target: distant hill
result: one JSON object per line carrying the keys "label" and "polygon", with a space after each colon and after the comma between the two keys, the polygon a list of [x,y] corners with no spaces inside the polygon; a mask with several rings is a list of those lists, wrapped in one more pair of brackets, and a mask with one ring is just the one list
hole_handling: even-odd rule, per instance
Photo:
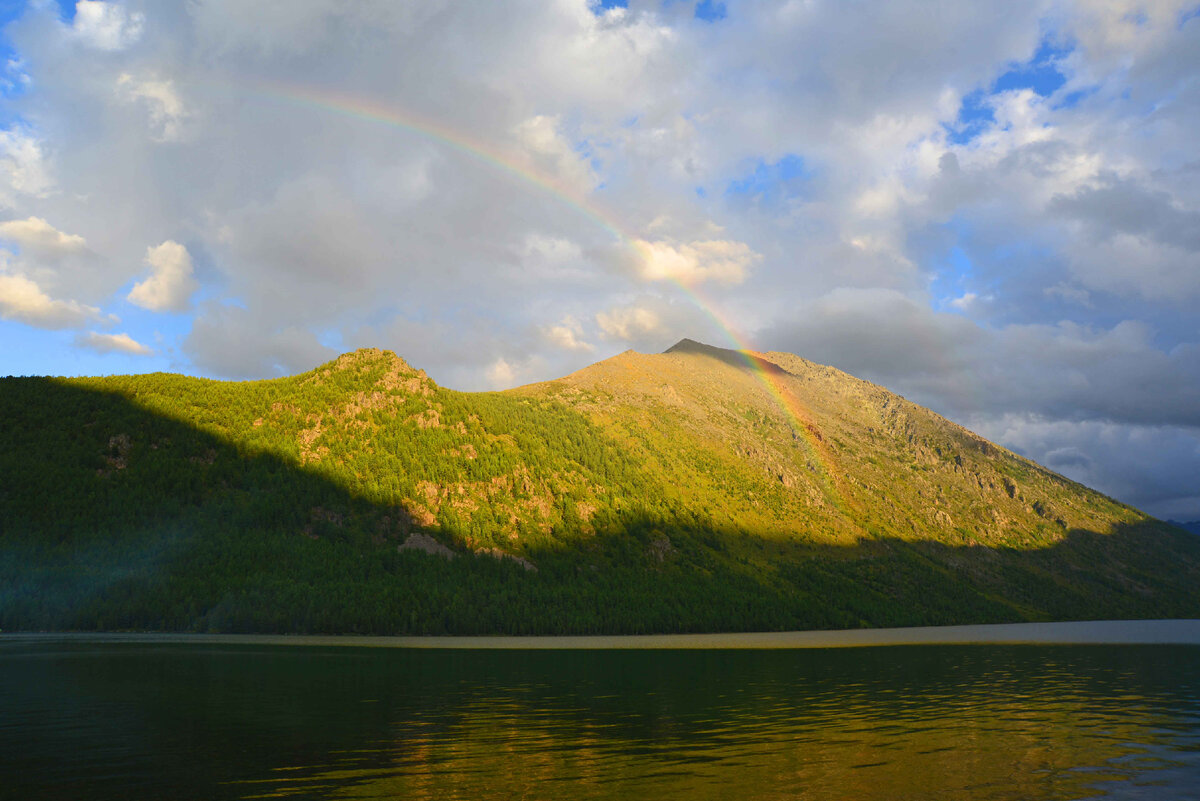
{"label": "distant hill", "polygon": [[624,353],[563,378],[501,393],[462,393],[446,390],[390,352],[360,349],[303,375],[269,381],[220,382],[167,374],[72,379],[0,378],[0,629],[121,629],[408,634],[654,632],[768,630],[1065,619],[1200,616],[1200,540],[1024,459],[878,386],[790,354],[733,352],[684,340],[662,355]]}
{"label": "distant hill", "polygon": [[1200,520],[1187,522],[1180,522],[1172,520],[1167,520],[1169,524],[1194,534],[1200,535]]}

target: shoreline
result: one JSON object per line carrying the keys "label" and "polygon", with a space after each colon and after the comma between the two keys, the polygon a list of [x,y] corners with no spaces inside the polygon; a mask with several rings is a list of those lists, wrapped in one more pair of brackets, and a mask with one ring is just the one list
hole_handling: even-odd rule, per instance
{"label": "shoreline", "polygon": [[464,650],[782,650],[910,645],[997,645],[1001,644],[1080,645],[1200,645],[1200,619],[1170,619],[996,624],[814,631],[631,635],[501,636],[433,636],[429,637],[341,635],[154,633],[120,632],[0,633],[0,645],[48,643],[145,644],[173,643],[320,647],[324,646]]}

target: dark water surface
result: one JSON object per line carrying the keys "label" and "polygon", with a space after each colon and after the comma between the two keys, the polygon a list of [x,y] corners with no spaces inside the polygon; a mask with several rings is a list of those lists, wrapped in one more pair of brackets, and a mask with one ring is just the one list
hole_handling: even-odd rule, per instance
{"label": "dark water surface", "polygon": [[7,798],[87,799],[358,798],[475,799],[951,799],[1200,798],[1200,647],[1181,645],[933,645],[775,651],[458,651],[177,643],[0,641],[0,796]]}

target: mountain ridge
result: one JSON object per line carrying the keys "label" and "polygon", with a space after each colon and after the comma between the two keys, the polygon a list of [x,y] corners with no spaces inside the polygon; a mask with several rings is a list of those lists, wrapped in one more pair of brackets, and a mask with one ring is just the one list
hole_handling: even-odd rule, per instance
{"label": "mountain ridge", "polygon": [[0,414],[12,423],[0,436],[0,627],[409,633],[617,633],[814,628],[1060,619],[1197,616],[1200,542],[1004,449],[885,389],[791,354],[737,352],[684,340],[661,354],[622,353],[555,380],[493,393],[453,393],[389,350],[357,350],[297,376],[253,382],[218,382],[164,374],[78,379],[0,379]]}

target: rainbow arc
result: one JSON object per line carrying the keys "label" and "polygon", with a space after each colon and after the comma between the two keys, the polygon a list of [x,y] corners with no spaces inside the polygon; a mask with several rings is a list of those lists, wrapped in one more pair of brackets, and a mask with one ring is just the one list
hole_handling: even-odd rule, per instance
{"label": "rainbow arc", "polygon": [[[629,233],[603,209],[573,188],[524,164],[490,144],[437,121],[368,97],[304,86],[261,82],[239,85],[239,89],[298,106],[393,127],[448,148],[557,199],[597,225],[642,260],[648,257],[641,238]],[[693,286],[674,278],[668,278],[698,309],[712,319],[785,415],[794,432],[820,466],[826,478],[826,493],[839,508],[843,508],[847,493],[844,479],[829,446],[813,421],[813,417],[800,398],[786,384],[786,372],[749,346],[746,340],[711,301],[707,301]]]}

